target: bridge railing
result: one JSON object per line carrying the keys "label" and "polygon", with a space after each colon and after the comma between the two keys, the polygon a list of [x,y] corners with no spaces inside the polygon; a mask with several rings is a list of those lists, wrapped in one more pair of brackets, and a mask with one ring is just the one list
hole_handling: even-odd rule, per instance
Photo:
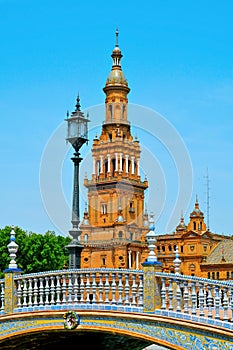
{"label": "bridge railing", "polygon": [[[164,273],[159,271],[154,271],[152,265],[152,270],[140,270],[118,269],[73,269],[27,274],[21,274],[15,273],[11,279],[8,272],[8,280],[0,279],[0,314],[20,312],[29,312],[37,310],[81,309],[104,310],[115,310],[129,312],[138,312],[151,313],[179,318],[196,320],[205,319],[215,323],[219,320],[229,328],[229,324],[233,321],[233,283],[229,281],[218,281],[192,276],[186,276],[179,274]],[[12,300],[12,308],[8,307]],[[12,281],[11,287],[7,285]],[[148,306],[153,306],[149,311]],[[13,289],[11,297],[9,293]]]}
{"label": "bridge railing", "polygon": [[33,274],[20,275],[14,278],[16,286],[17,306],[13,312],[24,312],[36,310],[67,309],[77,307],[88,309],[115,309],[129,312],[134,311],[138,312],[143,310],[143,271],[139,270],[107,269],[74,269],[68,270],[53,271]]}
{"label": "bridge railing", "polygon": [[160,291],[161,299],[161,303],[160,307],[161,311],[164,315],[168,315],[168,312],[172,313],[188,315],[192,315],[210,318],[216,320],[229,321],[233,321],[233,286],[232,282],[222,281],[217,281],[204,278],[200,278],[193,276],[185,276],[178,274],[156,272],[155,276],[161,279]]}

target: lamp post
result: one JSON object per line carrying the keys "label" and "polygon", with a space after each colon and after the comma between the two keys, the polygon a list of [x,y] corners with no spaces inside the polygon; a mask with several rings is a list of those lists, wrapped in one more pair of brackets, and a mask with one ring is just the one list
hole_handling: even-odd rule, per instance
{"label": "lamp post", "polygon": [[88,124],[89,120],[80,109],[80,99],[78,95],[75,110],[70,116],[67,112],[67,119],[65,119],[67,122],[67,136],[66,141],[70,143],[74,149],[74,156],[71,158],[74,164],[73,196],[72,205],[72,217],[71,221],[72,225],[72,229],[68,232],[72,236],[72,240],[70,244],[66,246],[69,252],[69,268],[80,268],[80,261],[81,251],[83,247],[79,241],[81,232],[79,228],[80,221],[79,200],[79,166],[82,159],[79,152],[83,144],[88,142]]}

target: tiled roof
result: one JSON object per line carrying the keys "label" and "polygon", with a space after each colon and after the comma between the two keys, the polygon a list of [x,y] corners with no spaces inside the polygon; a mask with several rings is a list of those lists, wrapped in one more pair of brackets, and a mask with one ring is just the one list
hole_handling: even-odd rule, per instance
{"label": "tiled roof", "polygon": [[[231,239],[224,239],[223,241],[219,242],[209,255],[206,260],[206,263],[233,263],[233,240]],[[224,261],[223,259],[224,257]]]}

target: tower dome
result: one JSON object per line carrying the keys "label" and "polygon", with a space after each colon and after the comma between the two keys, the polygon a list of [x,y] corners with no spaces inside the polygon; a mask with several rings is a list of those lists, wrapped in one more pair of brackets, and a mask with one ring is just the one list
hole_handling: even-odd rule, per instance
{"label": "tower dome", "polygon": [[128,86],[128,83],[122,70],[121,65],[121,59],[123,56],[120,49],[118,45],[118,28],[116,31],[116,42],[115,47],[112,52],[111,56],[113,60],[112,69],[109,74],[107,78],[106,83],[104,89],[105,93],[107,92],[108,88],[126,88],[126,92],[127,94],[130,90]]}

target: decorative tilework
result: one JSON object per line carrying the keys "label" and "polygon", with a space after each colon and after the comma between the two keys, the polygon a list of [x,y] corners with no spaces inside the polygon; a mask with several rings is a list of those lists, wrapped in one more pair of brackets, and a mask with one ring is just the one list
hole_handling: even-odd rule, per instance
{"label": "decorative tilework", "polygon": [[110,328],[127,334],[144,336],[155,342],[162,341],[174,346],[178,346],[184,349],[201,350],[233,350],[233,338],[224,336],[216,335],[214,336],[212,332],[206,332],[202,330],[196,331],[192,329],[185,327],[185,325],[181,326],[177,326],[159,322],[154,322],[142,320],[143,321],[121,318],[123,319],[108,318],[94,317],[86,317],[81,319],[81,324],[86,327],[97,327]]}
{"label": "decorative tilework", "polygon": [[161,307],[160,286],[160,280],[154,276],[157,267],[155,264],[144,264],[144,294],[143,292],[144,298],[143,304],[144,306],[144,312],[150,313],[154,313],[154,310],[159,308]]}
{"label": "decorative tilework", "polygon": [[[79,312],[80,318],[80,325],[82,329],[90,330],[96,328],[104,331],[109,330],[116,331],[120,334],[127,334],[133,336],[142,337],[149,340],[166,344],[170,344],[174,349],[178,347],[182,349],[203,350],[233,350],[233,337],[216,334],[210,331],[206,331],[202,329],[196,330],[187,327],[185,323],[181,325],[170,324],[168,323],[151,319],[146,319],[144,314],[142,319],[138,318],[132,318],[132,313],[129,318],[120,316],[116,314],[108,317],[104,314],[100,312],[99,316],[97,315],[88,315],[84,311]],[[29,316],[28,319],[20,317],[15,319],[0,320],[0,338],[15,334],[42,329],[46,329],[63,328],[63,313],[62,312],[49,316],[41,315]]]}

